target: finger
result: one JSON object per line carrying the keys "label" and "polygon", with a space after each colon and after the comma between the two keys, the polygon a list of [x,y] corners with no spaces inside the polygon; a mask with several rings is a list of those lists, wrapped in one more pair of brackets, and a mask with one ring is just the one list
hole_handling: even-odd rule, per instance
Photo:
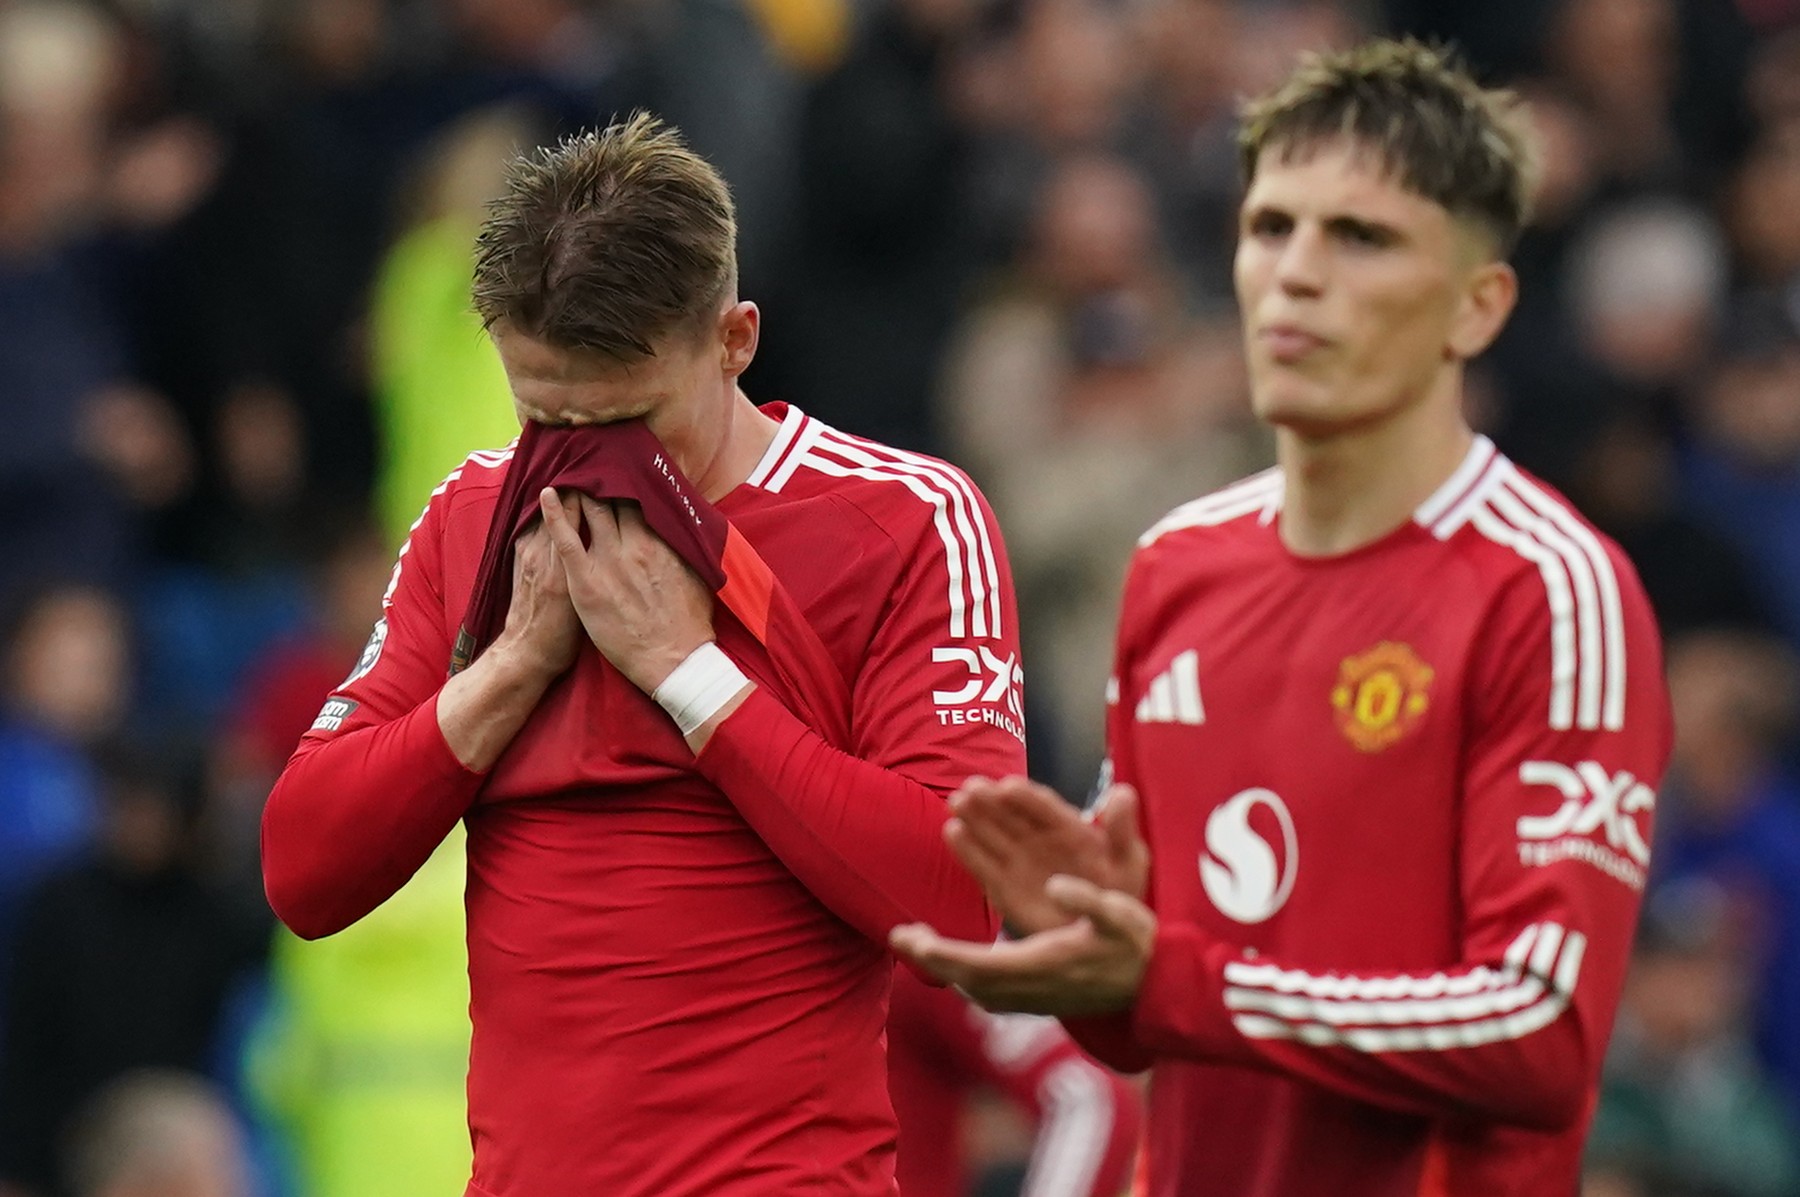
{"label": "finger", "polygon": [[1102,796],[1098,809],[1098,821],[1115,856],[1119,857],[1132,854],[1143,841],[1139,820],[1139,797],[1134,788],[1123,784],[1114,784]]}
{"label": "finger", "polygon": [[926,924],[920,923],[898,925],[889,932],[889,944],[895,950],[911,957],[913,952],[925,946],[931,940],[937,938],[935,932]]}
{"label": "finger", "polygon": [[649,528],[643,516],[641,506],[635,502],[621,501],[613,505],[622,535],[630,535],[640,532],[649,533]]}
{"label": "finger", "polygon": [[614,504],[603,503],[581,492],[578,496],[582,512],[588,524],[591,542],[595,549],[615,556],[620,543],[620,531]]}
{"label": "finger", "polygon": [[1003,967],[997,971],[990,957],[993,946],[946,939],[926,929],[912,935],[894,935],[890,941],[896,952],[939,980],[969,991],[983,990],[992,987],[998,977],[1008,976]]}
{"label": "finger", "polygon": [[995,845],[1028,843],[1039,838],[1048,828],[1028,808],[1022,808],[1011,799],[1005,781],[967,792],[960,801],[952,806],[953,812]]}
{"label": "finger", "polygon": [[956,818],[969,838],[979,843],[992,855],[1004,859],[1021,855],[1038,837],[1037,829],[1012,817],[1007,811],[976,798],[954,808]]}
{"label": "finger", "polygon": [[693,575],[692,567],[645,521],[640,505],[628,502],[615,504],[622,549],[647,567],[657,568],[666,563],[675,567],[678,572]]}
{"label": "finger", "polygon": [[968,796],[984,791],[994,785],[993,781],[985,776],[977,774],[968,777],[947,799],[953,810],[957,804],[968,800]]}
{"label": "finger", "polygon": [[995,853],[960,820],[951,818],[945,825],[943,835],[952,851],[985,891],[993,892],[1004,877],[1005,858]]}
{"label": "finger", "polygon": [[543,521],[542,527],[548,532],[552,544],[565,561],[577,560],[583,552],[579,533],[572,520],[565,512],[559,497],[553,488],[545,487],[539,494],[539,506]]}
{"label": "finger", "polygon": [[1134,898],[1118,890],[1104,889],[1084,879],[1062,874],[1050,877],[1045,886],[1045,895],[1068,913],[1087,920],[1097,934],[1107,938],[1135,940],[1150,915],[1148,908]]}
{"label": "finger", "polygon": [[954,985],[962,972],[958,966],[942,956],[940,946],[948,943],[926,924],[916,923],[896,927],[889,934],[889,946],[896,954],[941,981]]}
{"label": "finger", "polygon": [[999,788],[998,800],[1011,819],[1033,827],[1041,832],[1069,826],[1080,821],[1079,812],[1053,790],[1022,777],[1006,779]]}

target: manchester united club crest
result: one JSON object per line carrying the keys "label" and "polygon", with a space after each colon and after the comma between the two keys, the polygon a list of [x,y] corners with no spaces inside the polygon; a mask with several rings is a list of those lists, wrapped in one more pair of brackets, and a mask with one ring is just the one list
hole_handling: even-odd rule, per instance
{"label": "manchester united club crest", "polygon": [[1428,691],[1435,673],[1407,644],[1384,641],[1365,652],[1348,657],[1341,663],[1339,679],[1330,696],[1340,729],[1355,749],[1371,753],[1383,750],[1411,732],[1429,707]]}

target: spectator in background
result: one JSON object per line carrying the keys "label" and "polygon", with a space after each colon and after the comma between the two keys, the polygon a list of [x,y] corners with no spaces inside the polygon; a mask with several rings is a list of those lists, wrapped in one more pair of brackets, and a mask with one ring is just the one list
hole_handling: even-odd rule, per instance
{"label": "spectator in background", "polygon": [[309,569],[309,615],[300,628],[276,641],[246,666],[243,684],[228,704],[223,733],[213,747],[210,769],[217,798],[208,842],[209,872],[234,884],[260,905],[262,897],[258,842],[262,804],[281,769],[331,691],[353,669],[370,636],[368,612],[378,609],[392,571],[392,552],[389,541],[366,521],[338,516],[322,531],[328,542],[320,560]]}
{"label": "spectator in background", "polygon": [[1800,642],[1800,511],[1800,357],[1800,338],[1784,312],[1747,307],[1730,320],[1719,357],[1698,391],[1695,436],[1686,447],[1681,470],[1682,489],[1691,508],[1721,534],[1732,539],[1760,574],[1780,625],[1789,641]]}
{"label": "spectator in background", "polygon": [[308,1197],[439,1197],[460,1192],[469,1178],[471,1154],[465,1102],[470,1042],[469,989],[463,933],[464,835],[459,827],[397,894],[359,923],[325,940],[308,944],[280,929],[272,946],[268,1007],[252,1038],[248,1062],[249,1088],[293,1164],[298,1191]]}
{"label": "spectator in background", "polygon": [[188,446],[165,402],[134,384],[127,338],[108,302],[105,266],[95,244],[104,208],[106,97],[118,80],[120,50],[113,27],[84,5],[49,4],[0,8],[0,328],[0,565],[0,602],[15,599],[27,584],[57,575],[111,584],[125,579],[134,557],[135,507],[170,503],[187,486]]}
{"label": "spectator in background", "polygon": [[1656,1191],[1703,1192],[1721,1197],[1793,1197],[1800,1192],[1800,1138],[1790,1110],[1749,1047],[1746,1016],[1746,977],[1754,971],[1754,959],[1731,925],[1728,896],[1701,880],[1665,888],[1645,911],[1606,1064],[1587,1157],[1590,1169],[1632,1178]]}
{"label": "spectator in background", "polygon": [[226,1003],[235,985],[261,964],[267,937],[263,919],[249,917],[195,874],[194,852],[203,799],[198,769],[138,750],[114,749],[104,759],[103,820],[97,857],[53,872],[28,897],[19,927],[13,970],[4,998],[5,1045],[0,1054],[0,1178],[36,1193],[55,1193],[57,1144],[75,1113],[100,1087],[129,1069],[156,1065],[203,1072],[220,1049]]}
{"label": "spectator in background", "polygon": [[201,1079],[181,1072],[153,1070],[129,1074],[105,1088],[80,1114],[67,1139],[65,1172],[69,1197],[250,1197],[249,1169],[242,1134],[220,1095]]}
{"label": "spectator in background", "polygon": [[124,611],[109,593],[84,587],[66,586],[47,588],[21,606],[5,640],[4,681],[0,696],[0,862],[0,988],[11,972],[14,926],[23,896],[45,871],[88,847],[97,822],[97,784],[89,754],[93,746],[116,729],[125,713],[129,691],[128,635]]}
{"label": "spectator in background", "polygon": [[451,77],[459,82],[459,105],[464,108],[510,100],[540,110],[561,132],[571,132],[624,114],[651,101],[651,70],[644,54],[643,12],[628,4],[594,4],[576,0],[441,0],[436,8],[456,41]]}
{"label": "spectator in background", "polygon": [[968,465],[990,497],[1008,535],[1022,607],[1033,612],[1027,649],[1035,694],[1048,696],[1065,770],[1053,781],[1066,793],[1084,793],[1102,756],[1098,711],[1110,665],[1111,636],[1125,564],[1137,534],[1178,501],[1261,464],[1267,440],[1251,430],[1235,327],[1196,322],[1159,234],[1152,196],[1142,175],[1117,157],[1089,154],[1060,161],[1045,189],[1017,268],[993,282],[987,297],[967,314],[948,355],[939,404],[955,457]]}
{"label": "spectator in background", "polygon": [[1486,361],[1492,383],[1490,409],[1470,414],[1521,462],[1547,475],[1564,474],[1607,402],[1599,372],[1584,350],[1566,305],[1566,261],[1594,215],[1601,182],[1596,125],[1567,90],[1548,80],[1534,80],[1519,88],[1539,144],[1532,215],[1513,259],[1520,281],[1520,302]]}
{"label": "spectator in background", "polygon": [[1800,810],[1800,791],[1783,767],[1780,754],[1792,742],[1800,684],[1794,653],[1769,638],[1719,632],[1693,635],[1671,646],[1669,677],[1677,731],[1674,758],[1658,805],[1656,869],[1664,885],[1692,876],[1707,876],[1726,888],[1750,916],[1755,940],[1747,945],[1756,968],[1749,995],[1755,1046],[1795,1113],[1800,1113],[1800,998]]}
{"label": "spectator in background", "polygon": [[1135,49],[1146,63],[1147,87],[1144,110],[1134,116],[1128,142],[1132,155],[1152,181],[1172,255],[1190,291],[1206,310],[1228,316],[1232,303],[1230,266],[1240,192],[1234,138],[1237,108],[1243,96],[1260,93],[1281,77],[1299,51],[1346,45],[1359,31],[1355,18],[1342,4],[1316,3],[1247,6],[1227,0],[1160,0],[1144,8]]}
{"label": "spectator in background", "polygon": [[1773,628],[1773,618],[1755,570],[1733,543],[1687,513],[1677,502],[1677,461],[1674,447],[1652,417],[1643,411],[1624,411],[1607,420],[1578,453],[1571,493],[1586,516],[1621,545],[1636,566],[1667,643],[1688,632],[1724,628],[1763,631]]}
{"label": "spectator in background", "polygon": [[970,211],[982,261],[1002,263],[1017,258],[1049,180],[1064,157],[1089,154],[1124,154],[1142,109],[1149,62],[1140,38],[1147,30],[1131,23],[1123,9],[1095,0],[1043,0],[1013,9],[1003,53],[987,63],[979,139],[972,145]]}
{"label": "spectator in background", "polygon": [[1603,176],[1621,193],[1671,188],[1700,191],[1741,143],[1743,101],[1738,82],[1744,77],[1746,33],[1736,5],[1682,0],[1562,0],[1550,10],[1541,57],[1579,100],[1601,133],[1597,146]]}
{"label": "spectator in background", "polygon": [[1601,368],[1615,401],[1646,409],[1651,416],[1674,417],[1677,393],[1693,383],[1706,358],[1725,305],[1728,268],[1726,248],[1714,222],[1699,208],[1667,198],[1648,197],[1610,208],[1597,215],[1571,249],[1567,264],[1565,308],[1587,355]]}
{"label": "spectator in background", "polygon": [[468,300],[468,281],[473,269],[472,245],[487,203],[503,190],[505,162],[522,147],[536,142],[534,123],[521,108],[493,108],[478,111],[458,121],[435,140],[417,166],[411,215],[377,270],[371,303],[370,353],[380,446],[376,499],[382,530],[391,545],[402,541],[436,485],[478,447],[504,445],[518,434],[508,386],[498,356]]}
{"label": "spectator in background", "polygon": [[951,72],[980,14],[979,0],[897,0],[870,13],[838,66],[813,85],[798,116],[797,212],[793,251],[771,300],[756,385],[845,430],[912,449],[934,449],[937,440],[930,409],[932,373],[953,322],[956,299],[969,271],[969,239],[963,185],[970,147],[949,87]]}
{"label": "spectator in background", "polygon": [[1800,115],[1770,125],[1753,147],[1731,183],[1723,204],[1725,219],[1736,247],[1745,282],[1785,317],[1790,326],[1800,325]]}
{"label": "spectator in background", "polygon": [[1724,304],[1727,273],[1724,246],[1713,223],[1698,209],[1664,197],[1634,201],[1590,214],[1556,267],[1562,293],[1550,344],[1514,343],[1530,356],[1521,379],[1500,435],[1528,464],[1568,490],[1579,489],[1578,461],[1609,418],[1634,414],[1664,428],[1674,425],[1682,394],[1704,366]]}

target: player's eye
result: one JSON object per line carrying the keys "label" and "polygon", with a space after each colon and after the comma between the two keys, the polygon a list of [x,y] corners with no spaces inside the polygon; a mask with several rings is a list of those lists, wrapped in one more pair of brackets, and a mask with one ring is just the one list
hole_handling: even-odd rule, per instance
{"label": "player's eye", "polygon": [[1248,222],[1248,232],[1253,236],[1259,238],[1277,238],[1285,236],[1292,231],[1294,222],[1287,214],[1275,211],[1263,210],[1252,214]]}
{"label": "player's eye", "polygon": [[1384,228],[1359,221],[1344,220],[1333,223],[1333,231],[1339,239],[1352,246],[1359,248],[1382,248],[1394,243],[1394,238],[1391,232]]}

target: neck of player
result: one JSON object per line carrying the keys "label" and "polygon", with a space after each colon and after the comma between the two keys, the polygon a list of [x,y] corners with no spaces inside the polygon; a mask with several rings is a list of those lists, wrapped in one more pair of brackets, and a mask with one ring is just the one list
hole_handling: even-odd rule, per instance
{"label": "neck of player", "polygon": [[767,451],[781,425],[760,411],[740,389],[736,389],[719,417],[687,420],[679,417],[663,425],[653,413],[648,422],[691,483],[707,501],[715,503],[746,480]]}
{"label": "neck of player", "polygon": [[1277,428],[1277,453],[1286,484],[1278,530],[1288,550],[1302,557],[1327,557],[1349,552],[1387,536],[1411,519],[1414,511],[1449,478],[1468,453],[1474,435],[1461,413],[1460,376],[1446,381],[1446,389],[1364,425],[1322,433]]}

